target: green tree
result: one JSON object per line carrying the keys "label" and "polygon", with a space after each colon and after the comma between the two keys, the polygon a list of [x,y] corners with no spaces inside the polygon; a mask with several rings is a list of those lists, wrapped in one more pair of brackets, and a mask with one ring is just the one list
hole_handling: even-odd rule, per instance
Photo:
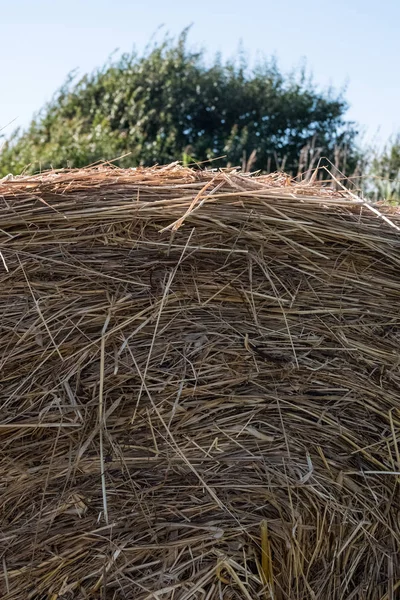
{"label": "green tree", "polygon": [[347,105],[341,94],[319,91],[303,71],[285,77],[274,61],[264,60],[251,69],[242,55],[233,61],[224,62],[217,56],[209,63],[202,51],[189,49],[186,30],[175,42],[169,38],[148,48],[143,54],[126,54],[78,80],[72,76],[33,120],[26,131],[17,131],[6,141],[0,154],[0,173],[31,171],[53,167],[81,167],[100,160],[112,160],[123,155],[118,164],[125,166],[147,165],[192,158],[199,162],[224,156],[216,165],[242,165],[263,170],[284,169],[295,174],[324,156],[334,162],[339,153],[346,157],[342,170],[353,172],[358,159],[355,141],[357,132],[353,123],[345,120]]}

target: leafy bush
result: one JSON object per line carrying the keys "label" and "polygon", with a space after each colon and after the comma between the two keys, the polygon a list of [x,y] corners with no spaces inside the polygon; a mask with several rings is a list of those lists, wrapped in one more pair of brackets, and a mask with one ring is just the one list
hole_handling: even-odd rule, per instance
{"label": "leafy bush", "polygon": [[[354,124],[345,120],[346,103],[341,95],[319,91],[303,71],[285,77],[274,61],[264,60],[251,69],[242,57],[224,63],[218,56],[208,63],[203,51],[194,51],[188,48],[186,31],[175,41],[168,38],[146,50],[143,55],[126,54],[78,80],[72,76],[34,119],[26,131],[17,131],[6,142],[0,155],[0,173],[31,171],[53,167],[79,167],[101,160],[111,160],[124,155],[117,163],[123,166],[147,165],[191,158],[200,161],[225,157],[215,164],[244,165],[255,169],[274,170],[283,168],[292,173],[316,163],[316,159],[326,156],[333,162],[342,151],[346,158],[345,170],[353,173],[358,159],[355,138],[357,133]],[[306,147],[308,160],[301,160]]]}

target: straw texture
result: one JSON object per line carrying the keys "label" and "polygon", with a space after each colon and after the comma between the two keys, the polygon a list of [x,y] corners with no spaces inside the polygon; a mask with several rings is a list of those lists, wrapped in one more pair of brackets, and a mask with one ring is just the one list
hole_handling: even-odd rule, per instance
{"label": "straw texture", "polygon": [[395,211],[368,207],[349,194],[292,182],[283,175],[253,177],[233,172],[194,171],[173,165],[148,169],[124,170],[102,167],[0,181],[0,404],[0,597],[5,600],[247,600],[251,599],[394,600],[400,592],[399,542],[400,538],[400,376],[399,371],[400,313],[400,219]]}

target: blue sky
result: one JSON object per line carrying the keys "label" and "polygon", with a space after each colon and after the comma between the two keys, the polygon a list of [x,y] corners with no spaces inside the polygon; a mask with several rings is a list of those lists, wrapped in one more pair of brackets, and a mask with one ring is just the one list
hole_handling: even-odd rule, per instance
{"label": "blue sky", "polygon": [[186,25],[193,24],[189,38],[193,46],[204,46],[210,54],[218,51],[227,57],[232,56],[241,42],[252,61],[261,53],[267,55],[275,54],[282,69],[289,70],[306,60],[316,82],[323,88],[332,85],[338,89],[347,86],[346,96],[351,106],[348,116],[361,124],[366,130],[366,141],[376,140],[382,142],[395,132],[400,131],[400,83],[399,70],[400,48],[400,0],[332,0],[328,3],[321,0],[247,0],[204,0],[197,2],[174,0],[151,0],[144,2],[121,0],[68,0],[0,0],[0,127],[6,126],[2,133],[10,133],[17,126],[26,126],[32,116],[63,82],[70,71],[77,67],[82,74],[102,64],[114,50],[128,51],[135,47],[141,51],[160,24],[172,34],[178,34]]}

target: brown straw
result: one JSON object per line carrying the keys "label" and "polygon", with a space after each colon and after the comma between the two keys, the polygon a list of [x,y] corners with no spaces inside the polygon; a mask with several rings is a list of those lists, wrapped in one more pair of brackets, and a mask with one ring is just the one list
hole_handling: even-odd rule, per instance
{"label": "brown straw", "polygon": [[349,193],[290,181],[285,175],[251,176],[231,171],[195,171],[175,165],[128,171],[106,166],[7,179],[0,183],[0,302],[1,324],[0,379],[0,472],[1,516],[0,539],[0,597],[4,600],[395,600],[400,594],[400,372],[400,217],[395,210],[371,207]]}

